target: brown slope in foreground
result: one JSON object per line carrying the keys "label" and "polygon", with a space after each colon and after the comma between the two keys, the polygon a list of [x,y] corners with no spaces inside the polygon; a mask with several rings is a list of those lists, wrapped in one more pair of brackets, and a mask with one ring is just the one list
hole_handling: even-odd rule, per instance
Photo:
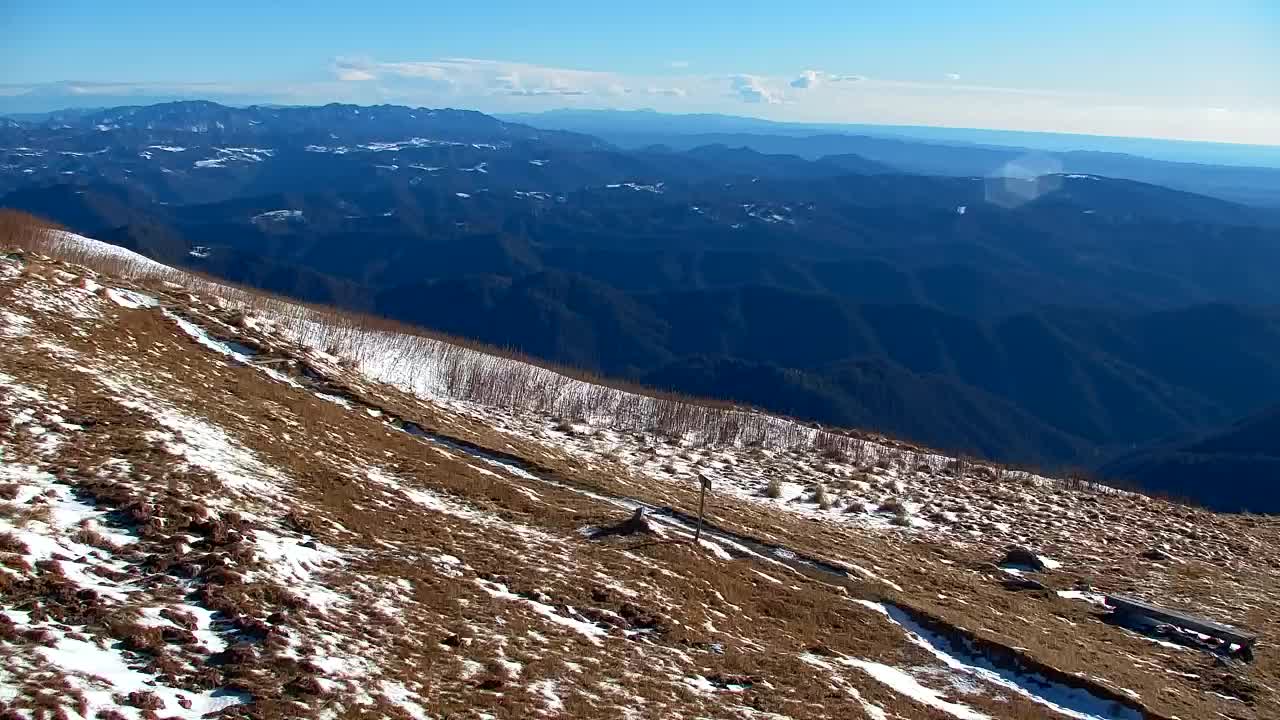
{"label": "brown slope in foreground", "polygon": [[[23,717],[197,716],[212,711],[256,717],[765,717],[982,718],[1277,717],[1277,527],[1274,521],[1196,511],[1145,498],[955,464],[927,453],[872,444],[853,455],[811,449],[680,443],[657,435],[440,397],[425,398],[370,380],[367,360],[345,361],[293,339],[287,322],[227,308],[227,300],[157,281],[129,281],[25,252],[0,262],[0,502],[0,701]],[[1247,664],[1108,624],[1085,584],[1193,609],[1261,631],[1256,660]],[[697,505],[695,474],[713,478],[712,517],[716,526],[838,566],[836,574],[738,536],[714,534],[695,546],[678,520],[658,514],[650,519],[658,534],[590,538],[593,530],[623,520],[637,503],[689,511]],[[1011,543],[1033,546],[1054,567],[1035,575],[1048,590],[1006,590],[1009,573],[993,564]]]}

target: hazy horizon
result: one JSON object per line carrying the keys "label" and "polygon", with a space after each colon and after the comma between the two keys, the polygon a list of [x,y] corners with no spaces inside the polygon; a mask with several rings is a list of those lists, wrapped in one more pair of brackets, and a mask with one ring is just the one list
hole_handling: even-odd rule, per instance
{"label": "hazy horizon", "polygon": [[83,3],[13,4],[4,13],[15,40],[1,51],[0,104],[13,112],[42,112],[79,99],[116,98],[120,106],[144,98],[203,98],[234,104],[323,104],[331,102],[473,108],[488,113],[538,112],[564,107],[742,115],[777,121],[972,128],[1280,146],[1280,89],[1274,81],[1280,48],[1274,41],[1280,10],[1267,3],[1239,0],[1198,8],[1143,2],[1117,7],[1098,1],[1035,7],[999,2],[972,8],[924,1],[887,8],[843,7],[820,2],[704,4],[649,3],[644,8],[607,8],[576,1],[538,9],[515,3],[427,7],[401,1],[365,4],[358,13],[328,2],[311,8],[302,20],[294,11],[246,1],[188,8],[181,22],[171,21],[168,6],[149,0],[118,8]]}

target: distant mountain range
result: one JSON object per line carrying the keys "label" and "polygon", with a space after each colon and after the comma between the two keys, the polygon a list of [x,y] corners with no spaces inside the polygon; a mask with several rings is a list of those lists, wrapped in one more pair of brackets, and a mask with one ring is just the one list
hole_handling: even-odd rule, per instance
{"label": "distant mountain range", "polygon": [[468,111],[397,107],[233,108],[201,102],[54,115],[0,127],[0,205],[37,212],[80,231],[170,262],[291,296],[385,315],[633,381],[746,403],[824,423],[879,429],[943,448],[1019,462],[1102,467],[1119,477],[1216,504],[1261,503],[1256,477],[1221,483],[1167,482],[1140,454],[1165,450],[1179,438],[1202,437],[1280,403],[1280,211],[1078,170],[1038,174],[1028,165],[994,177],[915,174],[900,169],[906,159],[924,163],[936,150],[1010,154],[1017,151],[838,136],[770,136],[780,149],[821,143],[893,144],[901,154],[771,154],[731,144],[626,148],[588,134],[531,127]]}
{"label": "distant mountain range", "polygon": [[497,114],[499,118],[532,126],[571,130],[604,137],[653,134],[678,135],[728,134],[808,136],[836,134],[909,140],[944,145],[977,146],[1058,152],[1084,151],[1132,155],[1159,160],[1184,163],[1280,168],[1280,146],[1275,146],[1045,132],[943,127],[843,123],[786,122],[720,114],[675,114],[646,110],[561,109],[543,112]]}
{"label": "distant mountain range", "polygon": [[672,115],[643,111],[591,111],[567,110],[502,116],[506,119],[544,128],[566,130],[598,136],[621,147],[640,148],[657,144],[679,150],[710,144],[750,148],[764,153],[791,154],[810,159],[852,153],[906,172],[952,176],[985,176],[1009,172],[1054,172],[1095,174],[1154,183],[1240,202],[1280,207],[1280,147],[988,130],[894,126],[782,123],[720,115]]}

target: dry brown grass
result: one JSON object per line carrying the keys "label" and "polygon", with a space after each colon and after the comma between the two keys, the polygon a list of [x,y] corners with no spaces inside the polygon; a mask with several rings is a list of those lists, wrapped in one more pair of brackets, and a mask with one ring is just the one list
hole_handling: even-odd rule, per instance
{"label": "dry brown grass", "polygon": [[829,495],[825,485],[819,484],[814,493],[814,501],[822,510],[826,510],[832,508],[832,499]]}
{"label": "dry brown grass", "polygon": [[782,487],[780,478],[776,476],[770,478],[766,490],[766,495],[772,499],[780,499],[782,496]]}
{"label": "dry brown grass", "polygon": [[[846,556],[868,566],[900,570],[901,595],[870,581],[835,582],[828,576],[793,574],[747,561],[720,561],[681,543],[587,542],[577,533],[584,524],[616,515],[617,510],[567,490],[479,472],[464,455],[444,456],[362,412],[352,413],[199,349],[155,313],[124,313],[119,327],[89,338],[61,337],[74,350],[110,357],[122,336],[131,338],[139,355],[155,350],[150,370],[185,379],[181,387],[152,387],[176,405],[225,429],[258,456],[296,480],[289,497],[299,506],[288,527],[366,554],[367,560],[330,580],[337,588],[381,578],[409,580],[417,606],[405,611],[414,628],[434,638],[470,637],[471,644],[429,642],[389,620],[362,623],[358,629],[390,654],[388,676],[421,685],[432,715],[482,711],[529,716],[541,705],[522,689],[537,678],[561,681],[567,709],[582,717],[616,717],[616,705],[601,706],[580,691],[599,693],[598,681],[651,665],[661,648],[676,648],[696,659],[679,670],[711,677],[756,677],[773,685],[707,701],[673,689],[660,672],[627,679],[624,687],[649,700],[653,715],[729,714],[720,703],[737,702],[800,718],[857,713],[795,657],[804,650],[850,655],[908,667],[934,662],[878,616],[850,604],[845,596],[891,599],[1004,648],[1025,647],[1027,656],[1067,671],[1100,675],[1139,692],[1160,716],[1201,717],[1224,705],[1208,699],[1166,698],[1157,684],[1167,681],[1117,654],[1150,652],[1148,645],[1092,620],[1089,611],[1053,597],[1007,593],[979,569],[989,558],[920,536],[897,539],[819,523],[794,523],[760,508],[717,497],[712,512],[717,523],[821,557]],[[172,459],[144,438],[155,421],[128,411],[82,376],[29,347],[30,358],[5,356],[4,371],[75,393],[67,418],[90,429],[68,458],[71,475],[101,506],[121,510],[143,528],[162,518],[143,546],[157,556],[156,571],[202,585],[199,601],[224,613],[251,642],[228,651],[214,677],[185,674],[182,682],[241,686],[254,693],[261,717],[286,717],[292,701],[315,697],[317,671],[281,654],[270,627],[280,624],[298,633],[320,615],[279,584],[245,582],[239,540],[253,524],[230,514],[204,519],[190,507],[190,499],[218,492],[215,479],[172,467]],[[352,377],[347,389],[425,428],[526,461],[546,476],[577,486],[690,510],[697,507],[693,489],[649,482],[608,465],[591,464],[500,433],[481,421],[441,411],[384,388],[373,389]],[[518,535],[476,529],[430,512],[407,512],[403,497],[394,502],[350,472],[376,459],[410,486],[429,490],[510,523],[524,523],[571,543],[571,561]],[[602,649],[563,634],[551,647],[530,640],[527,632],[554,633],[540,617],[523,605],[491,598],[470,581],[483,576],[500,579],[514,593],[615,623]],[[40,598],[40,611],[93,628],[103,624],[102,609],[74,604],[67,581],[51,571],[36,585],[1,590],[5,600]],[[87,479],[106,459],[124,455],[154,481],[149,495]],[[1204,672],[1206,688],[1274,687],[1271,650],[1260,648],[1259,666],[1233,684],[1188,659],[1185,672]],[[938,716],[865,678],[850,676],[863,695],[903,718]],[[964,697],[963,701],[1000,718],[1039,718],[1042,709],[1018,698]],[[427,548],[459,553],[470,568],[462,579],[441,576],[425,561]],[[160,647],[142,634],[137,646],[165,665],[185,637],[161,632]],[[1134,562],[1123,579],[1103,576],[1094,582],[1107,588],[1140,580],[1150,568]],[[182,555],[166,539],[179,532],[202,537],[197,547]],[[1102,496],[1099,506],[1120,518],[1143,517],[1134,509]],[[323,449],[328,459],[317,459],[281,436],[304,428],[307,450]],[[621,581],[639,597],[627,597],[602,586],[595,573]],[[458,669],[464,656],[485,669],[466,679]],[[523,663],[520,678],[510,677],[499,656]],[[585,660],[584,674],[570,674],[556,662]],[[1206,564],[1206,580],[1224,582],[1221,570]],[[1255,691],[1259,714],[1275,705]],[[755,568],[780,576],[781,585],[755,575]],[[624,628],[654,631],[625,640]],[[723,656],[705,649],[716,641],[725,645]],[[726,636],[703,629],[709,621]],[[479,689],[487,683],[502,696]]]}
{"label": "dry brown grass", "polygon": [[111,552],[118,550],[117,545],[104,536],[99,532],[89,527],[82,527],[70,536],[73,541]]}
{"label": "dry brown grass", "polygon": [[906,512],[906,508],[902,501],[897,498],[890,498],[880,503],[877,509],[877,512],[898,514]]}
{"label": "dry brown grass", "polygon": [[0,532],[0,553],[25,554],[28,552],[26,544],[20,540],[17,536],[9,532]]}

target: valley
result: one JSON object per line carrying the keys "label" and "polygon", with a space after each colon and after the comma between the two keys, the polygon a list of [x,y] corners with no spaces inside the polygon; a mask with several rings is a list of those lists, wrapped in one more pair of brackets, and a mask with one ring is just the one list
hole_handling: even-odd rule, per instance
{"label": "valley", "polygon": [[811,159],[724,146],[625,149],[583,134],[517,125],[476,113],[395,107],[229,108],[208,102],[101,111],[0,128],[2,206],[25,210],[170,264],[303,300],[391,318],[634,384],[743,404],[825,424],[869,429],[961,453],[1049,469],[1082,471],[1227,510],[1275,510],[1277,498],[1271,482],[1167,483],[1121,458],[1189,441],[1280,404],[1280,299],[1269,269],[1280,263],[1280,218],[1273,210],[1136,182],[1072,172],[1041,176],[944,177],[910,174],[885,162],[840,154]]}

